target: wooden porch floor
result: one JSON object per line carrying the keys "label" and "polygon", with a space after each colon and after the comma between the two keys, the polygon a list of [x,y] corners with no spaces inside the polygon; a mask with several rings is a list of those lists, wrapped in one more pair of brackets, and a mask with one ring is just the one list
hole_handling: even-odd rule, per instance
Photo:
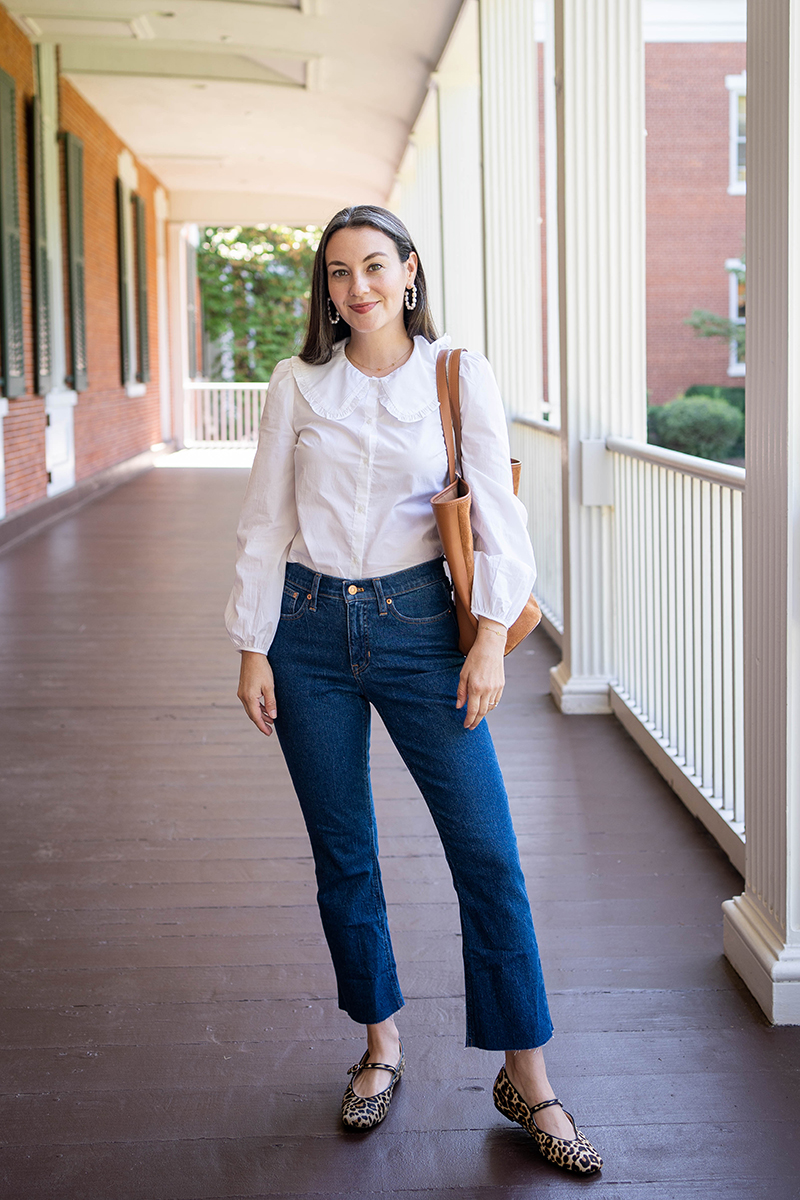
{"label": "wooden porch floor", "polygon": [[438,1200],[566,1196],[588,1186],[596,1198],[789,1200],[800,1194],[800,1029],[771,1029],[721,955],[721,901],[741,890],[741,879],[612,718],[562,718],[546,693],[554,647],[539,633],[510,659],[507,696],[491,722],[510,789],[557,1031],[547,1055],[556,1089],[607,1159],[602,1176],[587,1182],[564,1176],[538,1158],[525,1134],[494,1112],[490,1089],[500,1056],[463,1048],[462,979],[455,898],[430,818],[384,732],[376,728],[373,757],[385,879],[407,1007],[400,1019],[409,1065],[385,1124],[369,1135],[344,1133],[337,1118],[346,1069],[363,1051],[356,1029],[336,1007],[333,978],[315,907],[313,874],[305,834],[279,750],[251,729],[235,697],[236,659],[222,627],[244,471],[155,470],[78,511],[0,558],[1,853],[0,1192],[6,1200],[225,1200],[260,1197]]}

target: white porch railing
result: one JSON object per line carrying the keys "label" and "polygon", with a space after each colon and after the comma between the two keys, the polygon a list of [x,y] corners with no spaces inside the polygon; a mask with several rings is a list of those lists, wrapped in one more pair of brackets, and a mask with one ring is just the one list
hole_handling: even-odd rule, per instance
{"label": "white porch railing", "polygon": [[543,613],[543,619],[553,640],[560,644],[563,627],[561,449],[559,427],[527,416],[517,416],[512,419],[510,429],[511,451],[522,463],[519,495],[528,512],[529,530],[537,561],[538,574],[534,591]]}
{"label": "white porch railing", "polygon": [[268,383],[223,383],[185,382],[184,387],[184,444],[188,447],[215,447],[256,446],[260,417],[267,392]]}
{"label": "white porch railing", "polygon": [[617,683],[611,688],[613,710],[686,804],[705,824],[740,870],[744,870],[742,499],[745,470],[617,438],[608,438],[607,447],[613,456],[615,500]]}

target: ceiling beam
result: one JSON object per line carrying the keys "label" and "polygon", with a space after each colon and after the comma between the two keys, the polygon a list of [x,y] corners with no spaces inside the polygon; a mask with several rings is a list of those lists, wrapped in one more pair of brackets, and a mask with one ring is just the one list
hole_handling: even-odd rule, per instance
{"label": "ceiling beam", "polygon": [[[230,48],[221,53],[209,48],[202,51],[180,51],[173,48],[154,48],[152,44],[99,46],[92,42],[61,44],[60,63],[62,72],[73,75],[92,74],[183,78],[258,83],[274,86],[301,88],[306,86],[307,65],[293,63],[286,74],[243,53],[232,52]],[[300,78],[295,77],[300,66]]]}

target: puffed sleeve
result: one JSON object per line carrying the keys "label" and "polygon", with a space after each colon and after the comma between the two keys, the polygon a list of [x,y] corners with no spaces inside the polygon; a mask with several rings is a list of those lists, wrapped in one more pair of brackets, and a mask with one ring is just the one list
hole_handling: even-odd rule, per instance
{"label": "puffed sleeve", "polygon": [[256,651],[266,655],[274,637],[279,619],[285,567],[289,550],[298,529],[295,489],[294,455],[297,437],[292,420],[295,388],[290,359],[277,364],[272,374],[260,425],[258,445],[243,504],[237,534],[238,550],[233,588],[226,607],[225,622],[231,639],[238,650]]}
{"label": "puffed sleeve", "polygon": [[472,595],[472,614],[497,621],[508,627],[518,618],[530,594],[536,577],[536,568],[527,526],[527,513],[522,503],[514,496],[506,415],[494,374],[487,360],[480,354],[469,352],[461,356],[462,469],[472,493],[472,523],[475,536],[475,570]]}

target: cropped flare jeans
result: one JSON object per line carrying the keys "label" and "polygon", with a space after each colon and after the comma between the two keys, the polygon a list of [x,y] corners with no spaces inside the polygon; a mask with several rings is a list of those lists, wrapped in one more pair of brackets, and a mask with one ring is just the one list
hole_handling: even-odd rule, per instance
{"label": "cropped flare jeans", "polygon": [[486,721],[473,730],[464,729],[464,711],[454,707],[463,657],[458,648],[458,631],[441,558],[376,579],[344,579],[321,575],[299,564],[288,564],[279,627],[268,656],[275,678],[278,717],[275,727],[305,819],[314,856],[320,912],[337,979],[339,1005],[359,1024],[379,1023],[404,1006],[389,931],[378,857],[378,839],[369,772],[370,704],[375,707],[428,805],[442,842],[459,901],[465,976],[467,1045],[489,1050],[528,1049],[546,1044],[552,1032],[539,955],[507,795]]}

